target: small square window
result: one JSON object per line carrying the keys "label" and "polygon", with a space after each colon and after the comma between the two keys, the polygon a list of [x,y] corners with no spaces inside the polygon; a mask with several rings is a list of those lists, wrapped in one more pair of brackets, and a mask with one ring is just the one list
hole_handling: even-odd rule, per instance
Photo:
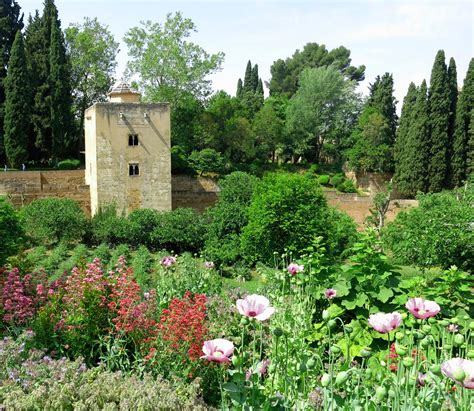
{"label": "small square window", "polygon": [[138,146],[138,135],[136,134],[129,134],[128,139],[128,145],[131,146]]}
{"label": "small square window", "polygon": [[129,176],[138,176],[139,174],[139,164],[133,163],[135,164],[129,164]]}

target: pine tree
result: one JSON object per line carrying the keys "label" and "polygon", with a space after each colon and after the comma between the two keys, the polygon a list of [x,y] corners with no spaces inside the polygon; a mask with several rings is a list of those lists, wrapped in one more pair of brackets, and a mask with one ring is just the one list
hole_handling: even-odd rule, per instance
{"label": "pine tree", "polygon": [[449,64],[447,72],[447,78],[449,90],[449,100],[450,104],[449,115],[448,136],[447,159],[447,166],[446,187],[453,188],[452,162],[453,152],[455,121],[457,101],[458,97],[457,74],[455,60],[452,58],[450,58]]}
{"label": "pine tree", "polygon": [[239,78],[237,85],[236,97],[239,98],[241,98],[243,94],[243,84],[241,79]]}
{"label": "pine tree", "polygon": [[23,29],[23,14],[20,15],[20,7],[16,1],[8,0],[0,0],[0,56],[1,60],[0,71],[0,165],[5,161],[5,153],[3,135],[5,94],[4,81],[7,75],[7,69],[11,50],[17,31]]}
{"label": "pine tree", "polygon": [[53,16],[51,24],[50,69],[49,83],[51,92],[51,124],[52,156],[55,160],[63,158],[69,154],[73,154],[75,142],[75,137],[71,107],[72,103],[69,66],[65,50],[64,39],[57,16]]}
{"label": "pine tree", "polygon": [[409,134],[413,119],[413,110],[416,102],[418,91],[413,81],[409,86],[408,91],[403,101],[403,104],[401,112],[400,123],[397,133],[394,148],[395,172],[394,178],[398,190],[405,195],[409,192],[410,176],[410,165],[408,159],[409,149],[408,151]]}
{"label": "pine tree", "polygon": [[250,90],[255,93],[257,90],[258,83],[259,79],[258,74],[258,66],[259,65],[255,64],[252,69],[251,72],[251,83]]}
{"label": "pine tree", "polygon": [[250,91],[252,86],[251,87],[252,79],[252,65],[250,59],[247,64],[244,78],[243,89],[244,93]]}
{"label": "pine tree", "polygon": [[461,186],[468,176],[469,171],[468,168],[469,158],[471,158],[471,170],[472,168],[472,160],[474,147],[468,143],[470,136],[469,132],[473,127],[471,114],[474,109],[474,57],[470,62],[466,76],[463,83],[463,87],[459,97],[456,109],[455,128],[454,135],[452,165],[453,183],[456,186]]}
{"label": "pine tree", "polygon": [[409,168],[408,195],[415,196],[420,191],[427,192],[429,183],[426,171],[429,167],[430,159],[429,151],[430,147],[429,130],[429,117],[427,84],[424,79],[418,91],[412,115],[412,121],[410,126],[409,135],[407,146],[407,160]]}
{"label": "pine tree", "polygon": [[27,160],[28,156],[28,139],[27,135],[29,130],[30,120],[29,113],[31,101],[28,73],[22,33],[18,30],[12,48],[8,72],[5,82],[5,114],[4,129],[5,133],[4,138],[6,155],[10,166],[17,167]]}
{"label": "pine tree", "polygon": [[447,152],[448,142],[449,114],[450,105],[449,96],[449,88],[447,78],[447,70],[444,51],[440,50],[436,55],[431,74],[429,96],[430,130],[431,159],[428,171],[429,179],[429,190],[432,192],[439,192],[444,188],[448,170],[447,165]]}

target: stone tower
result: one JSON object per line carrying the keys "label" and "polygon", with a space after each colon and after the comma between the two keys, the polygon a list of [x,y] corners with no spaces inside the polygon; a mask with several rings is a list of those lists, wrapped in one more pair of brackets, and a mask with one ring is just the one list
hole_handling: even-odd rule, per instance
{"label": "stone tower", "polygon": [[163,211],[171,210],[171,174],[170,131],[170,111],[168,103],[144,104],[139,102],[140,94],[131,90],[125,82],[117,82],[109,92],[109,102],[95,104],[85,111],[85,160],[86,166],[85,179],[90,188],[92,216],[103,206],[115,204],[118,210],[128,213],[137,208],[152,208]]}

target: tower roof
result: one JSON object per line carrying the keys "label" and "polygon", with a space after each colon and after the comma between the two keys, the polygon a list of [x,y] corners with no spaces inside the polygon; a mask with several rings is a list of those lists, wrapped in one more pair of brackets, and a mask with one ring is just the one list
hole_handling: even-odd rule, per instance
{"label": "tower roof", "polygon": [[109,96],[113,95],[128,94],[135,94],[140,95],[140,93],[136,91],[133,91],[128,84],[124,81],[120,80],[115,83],[111,88],[108,93]]}

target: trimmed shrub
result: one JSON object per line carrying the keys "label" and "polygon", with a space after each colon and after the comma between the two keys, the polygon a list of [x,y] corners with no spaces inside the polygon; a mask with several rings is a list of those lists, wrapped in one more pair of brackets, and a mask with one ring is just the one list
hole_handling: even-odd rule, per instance
{"label": "trimmed shrub", "polygon": [[355,224],[329,207],[320,187],[311,179],[304,176],[292,174],[272,174],[265,177],[255,193],[248,211],[248,223],[242,231],[241,244],[243,255],[248,262],[253,263],[260,261],[267,263],[273,263],[274,252],[281,253],[287,250],[297,254],[306,249],[316,237],[321,236],[333,256],[338,256],[351,241],[356,231]]}
{"label": "trimmed shrub", "polygon": [[330,179],[331,178],[327,175],[320,175],[318,178],[319,185],[320,184],[325,186],[329,185]]}
{"label": "trimmed shrub", "polygon": [[243,172],[235,172],[223,178],[219,183],[220,189],[218,201],[215,206],[209,209],[207,214],[210,220],[205,243],[205,252],[206,258],[213,261],[219,265],[229,265],[234,263],[241,258],[240,241],[240,234],[243,228],[247,224],[248,218],[248,208],[250,204],[253,193],[259,181],[256,177],[250,175]]}
{"label": "trimmed shrub", "polygon": [[79,168],[81,164],[80,161],[81,160],[73,159],[67,159],[62,161],[61,161],[58,163],[56,168],[59,170],[74,170]]}
{"label": "trimmed shrub", "polygon": [[333,187],[337,187],[338,186],[344,182],[345,178],[342,174],[335,174],[330,180],[330,182]]}
{"label": "trimmed shrub", "polygon": [[33,241],[37,243],[56,244],[62,241],[65,242],[80,241],[86,232],[87,222],[86,217],[84,213],[77,202],[71,199],[50,197],[52,198],[37,199],[21,209],[21,216],[25,227],[26,233]]}
{"label": "trimmed shrub", "polygon": [[352,180],[348,179],[342,183],[342,190],[339,190],[346,193],[356,193],[357,191],[357,189],[354,184]]}
{"label": "trimmed shrub", "polygon": [[22,242],[23,231],[18,214],[9,201],[4,197],[0,197],[0,266],[3,265],[8,257],[15,254],[19,249]]}

